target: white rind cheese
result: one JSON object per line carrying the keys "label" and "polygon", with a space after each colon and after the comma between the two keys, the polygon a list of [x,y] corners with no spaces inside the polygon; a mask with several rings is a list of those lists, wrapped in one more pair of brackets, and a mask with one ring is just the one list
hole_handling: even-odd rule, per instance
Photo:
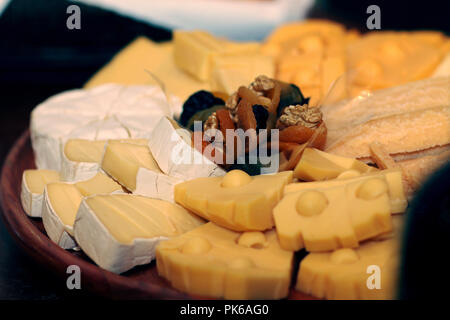
{"label": "white rind cheese", "polygon": [[45,179],[46,172],[51,171],[49,170],[25,170],[22,175],[21,195],[20,195],[22,206],[26,214],[31,217],[42,217],[42,209],[44,196],[42,190],[32,190],[31,186],[27,183],[27,172],[30,171],[40,174],[41,173],[37,171],[43,171],[42,176],[40,177],[36,177],[37,179],[41,179],[42,184],[46,184],[46,182],[54,182],[59,181],[59,174],[52,171],[49,175],[48,179]]}
{"label": "white rind cheese", "polygon": [[[158,86],[126,86],[114,84],[107,84],[87,90],[78,89],[61,93],[48,99],[36,107],[31,114],[31,137],[32,145],[35,155],[37,168],[52,169],[60,171],[62,150],[65,142],[71,138],[76,138],[92,140],[122,139],[133,138],[148,138],[160,118],[164,116],[171,117],[173,112],[168,103],[164,93]],[[170,96],[170,105],[174,106],[182,102]]]}
{"label": "white rind cheese", "polygon": [[43,224],[47,234],[51,240],[57,244],[64,249],[73,249],[77,247],[77,245],[73,237],[73,226],[65,224],[63,222],[56,212],[52,205],[48,193],[47,186],[44,191],[44,198],[42,210],[42,216]]}
{"label": "white rind cheese", "polygon": [[[114,273],[122,273],[138,265],[147,264],[155,258],[156,245],[161,241],[188,231],[200,226],[204,221],[177,205],[164,201],[133,195],[102,195],[84,198],[78,210],[74,226],[75,239],[85,253],[99,266]],[[137,237],[135,233],[142,235]]]}
{"label": "white rind cheese", "polygon": [[136,178],[136,188],[133,192],[133,194],[145,196],[168,201],[174,202],[174,188],[176,184],[184,181],[164,174],[155,172],[144,168],[139,168]]}
{"label": "white rind cheese", "polygon": [[149,140],[149,147],[161,170],[166,174],[177,179],[186,180],[202,177],[217,176],[223,176],[226,172],[190,145],[191,133],[187,130],[175,127],[173,121],[163,116],[156,126]]}

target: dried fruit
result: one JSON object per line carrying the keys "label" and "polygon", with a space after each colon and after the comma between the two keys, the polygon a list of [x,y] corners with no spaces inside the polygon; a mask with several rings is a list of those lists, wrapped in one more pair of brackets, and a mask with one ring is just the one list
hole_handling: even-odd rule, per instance
{"label": "dried fruit", "polygon": [[229,112],[227,109],[223,108],[216,111],[216,116],[219,122],[219,127],[221,131],[224,138],[225,140],[226,136],[226,130],[234,130],[235,128],[234,122],[232,120]]}
{"label": "dried fruit", "polygon": [[312,136],[314,132],[314,129],[309,128],[302,125],[296,125],[294,126],[290,126],[280,131],[279,136],[279,140],[285,142],[301,143],[305,143]]}
{"label": "dried fruit", "polygon": [[196,92],[189,97],[185,102],[183,106],[183,110],[180,117],[180,121],[181,125],[186,126],[192,116],[198,112],[206,109],[210,108],[215,105],[223,105],[226,103],[221,99],[216,97],[211,93],[207,91],[202,90]]}
{"label": "dried fruit", "polygon": [[309,103],[309,98],[305,98],[300,89],[296,85],[278,81],[281,88],[280,99],[277,110],[277,115],[280,116],[283,112],[284,108],[291,105],[303,105]]}
{"label": "dried fruit", "polygon": [[264,106],[256,104],[258,105],[252,105],[252,109],[256,122],[256,130],[265,129],[267,126],[267,121],[269,116],[269,112],[268,111]]}

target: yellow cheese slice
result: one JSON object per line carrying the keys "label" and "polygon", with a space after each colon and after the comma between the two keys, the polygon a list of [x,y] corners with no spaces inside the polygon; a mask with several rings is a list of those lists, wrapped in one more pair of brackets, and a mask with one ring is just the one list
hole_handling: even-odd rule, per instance
{"label": "yellow cheese slice", "polygon": [[282,248],[294,251],[304,248],[311,252],[334,250],[340,248],[354,248],[358,246],[359,241],[369,239],[392,229],[391,211],[388,193],[388,184],[383,177],[377,176],[335,187],[320,190],[310,189],[286,194],[273,210],[275,224]]}
{"label": "yellow cheese slice", "polygon": [[283,172],[273,175],[262,175],[250,177],[248,174],[240,170],[232,170],[222,177],[216,177],[200,178],[180,183],[175,186],[175,201],[190,210],[204,218],[217,224],[235,231],[240,231],[265,230],[273,227],[272,210],[282,196],[284,186],[292,180],[292,171]]}
{"label": "yellow cheese slice", "polygon": [[158,274],[165,278],[177,289],[187,293],[229,299],[280,299],[288,296],[293,262],[293,253],[280,248],[275,231],[237,233],[218,226],[213,223],[208,223],[187,233],[159,244],[156,253]]}
{"label": "yellow cheese slice", "polygon": [[117,83],[127,85],[137,85],[154,84],[154,80],[145,70],[149,71],[162,81],[167,91],[177,96],[183,101],[187,99],[191,94],[202,89],[209,90],[209,83],[203,83],[186,74],[176,66],[173,56],[173,43],[156,43],[144,37],[139,37],[116,55],[106,66],[101,69],[85,84],[85,88],[89,88],[107,83]]}
{"label": "yellow cheese slice", "polygon": [[368,241],[356,249],[347,248],[325,253],[310,253],[301,261],[296,286],[296,290],[321,298],[342,300],[347,299],[353,300],[358,299],[365,300],[374,299],[379,300],[394,299],[396,284],[399,252],[398,239],[393,238],[383,241]]}
{"label": "yellow cheese slice", "polygon": [[116,191],[122,191],[122,187],[116,182],[102,172],[98,172],[94,177],[88,180],[75,183],[75,185],[80,192],[84,196],[89,196],[94,194],[107,193],[112,193]]}
{"label": "yellow cheese slice", "polygon": [[80,192],[75,185],[67,183],[51,183],[47,185],[47,193],[50,204],[56,214],[60,219],[64,225],[73,226],[78,208],[83,196]]}
{"label": "yellow cheese slice", "polygon": [[376,171],[376,168],[368,166],[368,165],[356,159],[341,157],[312,148],[306,148],[299,162],[296,166],[294,172],[294,177],[306,181],[312,181],[333,179],[345,171],[350,170],[355,170],[361,173]]}

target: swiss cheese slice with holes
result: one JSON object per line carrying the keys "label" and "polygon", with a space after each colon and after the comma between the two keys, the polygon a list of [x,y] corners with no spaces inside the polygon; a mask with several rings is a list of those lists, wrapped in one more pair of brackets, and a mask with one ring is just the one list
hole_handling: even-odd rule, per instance
{"label": "swiss cheese slice with holes", "polygon": [[235,231],[249,231],[256,230],[261,231],[269,229],[273,227],[274,223],[272,215],[272,210],[280,199],[281,199],[285,185],[292,181],[292,171],[281,172],[273,175],[266,175],[250,176],[242,170],[232,170],[223,177],[218,177],[200,178],[180,183],[175,186],[175,201],[190,210],[204,218],[217,224]]}
{"label": "swiss cheese slice with holes", "polygon": [[60,181],[60,175],[58,171],[42,169],[38,170],[31,169],[29,170],[25,170],[22,175],[21,195],[21,200],[22,206],[26,214],[32,217],[41,217],[42,209],[43,195],[45,186],[49,183],[56,182]]}
{"label": "swiss cheese slice with holes", "polygon": [[178,126],[174,120],[164,117],[159,122],[153,131],[149,141],[149,147],[160,169],[166,174],[172,177],[184,180],[192,179],[200,177],[221,176],[227,173],[223,169],[206,157],[192,146],[191,139],[192,139],[191,132]]}
{"label": "swiss cheese slice with holes", "polygon": [[375,176],[361,181],[357,181],[340,186],[320,190],[310,189],[286,194],[273,210],[273,214],[277,231],[281,246],[285,249],[295,251],[304,248],[310,252],[315,252],[335,250],[339,248],[353,248],[358,247],[360,241],[366,240],[392,230],[392,221],[388,190],[388,184],[383,176]]}
{"label": "swiss cheese slice with holes", "polygon": [[352,169],[351,170],[343,171],[336,179],[323,181],[307,182],[300,182],[288,184],[284,190],[284,194],[308,190],[322,190],[334,187],[343,186],[350,183],[367,180],[377,176],[385,178],[387,183],[391,210],[391,213],[403,213],[406,209],[408,203],[405,195],[402,177],[402,170],[396,169],[392,169],[382,170],[374,172],[362,173],[356,170]]}
{"label": "swiss cheese slice with holes", "polygon": [[280,299],[288,296],[293,267],[293,252],[281,249],[275,231],[238,233],[218,226],[213,223],[208,223],[178,237],[159,243],[156,252],[156,258],[158,274],[167,279],[177,290],[193,294],[229,299]]}
{"label": "swiss cheese slice with holes", "polygon": [[83,197],[96,194],[111,193],[122,193],[122,187],[103,173],[98,172],[96,176],[88,180],[75,183],[67,183],[61,182],[48,184],[45,188],[44,195],[44,199],[42,211],[42,216],[44,227],[50,239],[65,249],[71,249],[77,247],[73,237],[73,226],[78,208]]}
{"label": "swiss cheese slice with holes", "polygon": [[161,171],[152,154],[147,145],[141,145],[129,143],[125,143],[109,142],[106,146],[101,165],[102,169],[128,190],[135,194],[157,198],[170,201],[173,201],[173,189],[175,184],[180,182],[181,180],[167,175]]}
{"label": "swiss cheese slice with holes", "polygon": [[99,266],[114,273],[122,273],[138,265],[147,264],[154,259],[156,245],[161,241],[181,234],[202,225],[204,221],[178,205],[165,201],[135,195],[100,195],[84,198],[77,213],[74,229],[75,239],[85,253]]}
{"label": "swiss cheese slice with holes", "polygon": [[169,104],[163,91],[158,86],[126,86],[114,84],[106,84],[90,89],[77,89],[61,93],[50,98],[39,105],[32,111],[30,128],[32,145],[34,152],[37,169],[51,169],[60,171],[62,150],[66,141],[70,139],[104,140],[113,139],[148,138],[161,117],[166,116],[171,117],[175,108],[170,107],[182,103],[171,95]]}
{"label": "swiss cheese slice with holes", "polygon": [[394,299],[399,261],[400,251],[397,237],[381,241],[369,241],[364,243],[357,249],[344,248],[331,252],[308,254],[300,263],[296,286],[296,290],[321,298],[343,300],[381,300]]}
{"label": "swiss cheese slice with holes", "polygon": [[[80,181],[92,178],[97,174],[101,167],[101,162],[107,140],[101,140],[69,139],[65,144],[63,150],[61,168],[61,176],[64,181]],[[118,140],[110,140],[111,143],[129,143],[133,144],[144,145],[148,143],[148,140],[144,139],[120,139]]]}

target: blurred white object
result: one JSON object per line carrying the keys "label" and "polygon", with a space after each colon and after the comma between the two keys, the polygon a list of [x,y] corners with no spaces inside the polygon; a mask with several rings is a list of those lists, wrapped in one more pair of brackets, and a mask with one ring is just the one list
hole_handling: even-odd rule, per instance
{"label": "blurred white object", "polygon": [[104,8],[123,15],[171,29],[184,29],[188,30],[197,29],[207,30],[217,36],[222,36],[234,40],[261,40],[265,37],[277,26],[286,22],[304,19],[315,0],[163,0],[83,0],[77,1]]}
{"label": "blurred white object", "polygon": [[0,17],[1,15],[3,12],[3,11],[9,3],[11,1],[9,0],[0,0]]}

